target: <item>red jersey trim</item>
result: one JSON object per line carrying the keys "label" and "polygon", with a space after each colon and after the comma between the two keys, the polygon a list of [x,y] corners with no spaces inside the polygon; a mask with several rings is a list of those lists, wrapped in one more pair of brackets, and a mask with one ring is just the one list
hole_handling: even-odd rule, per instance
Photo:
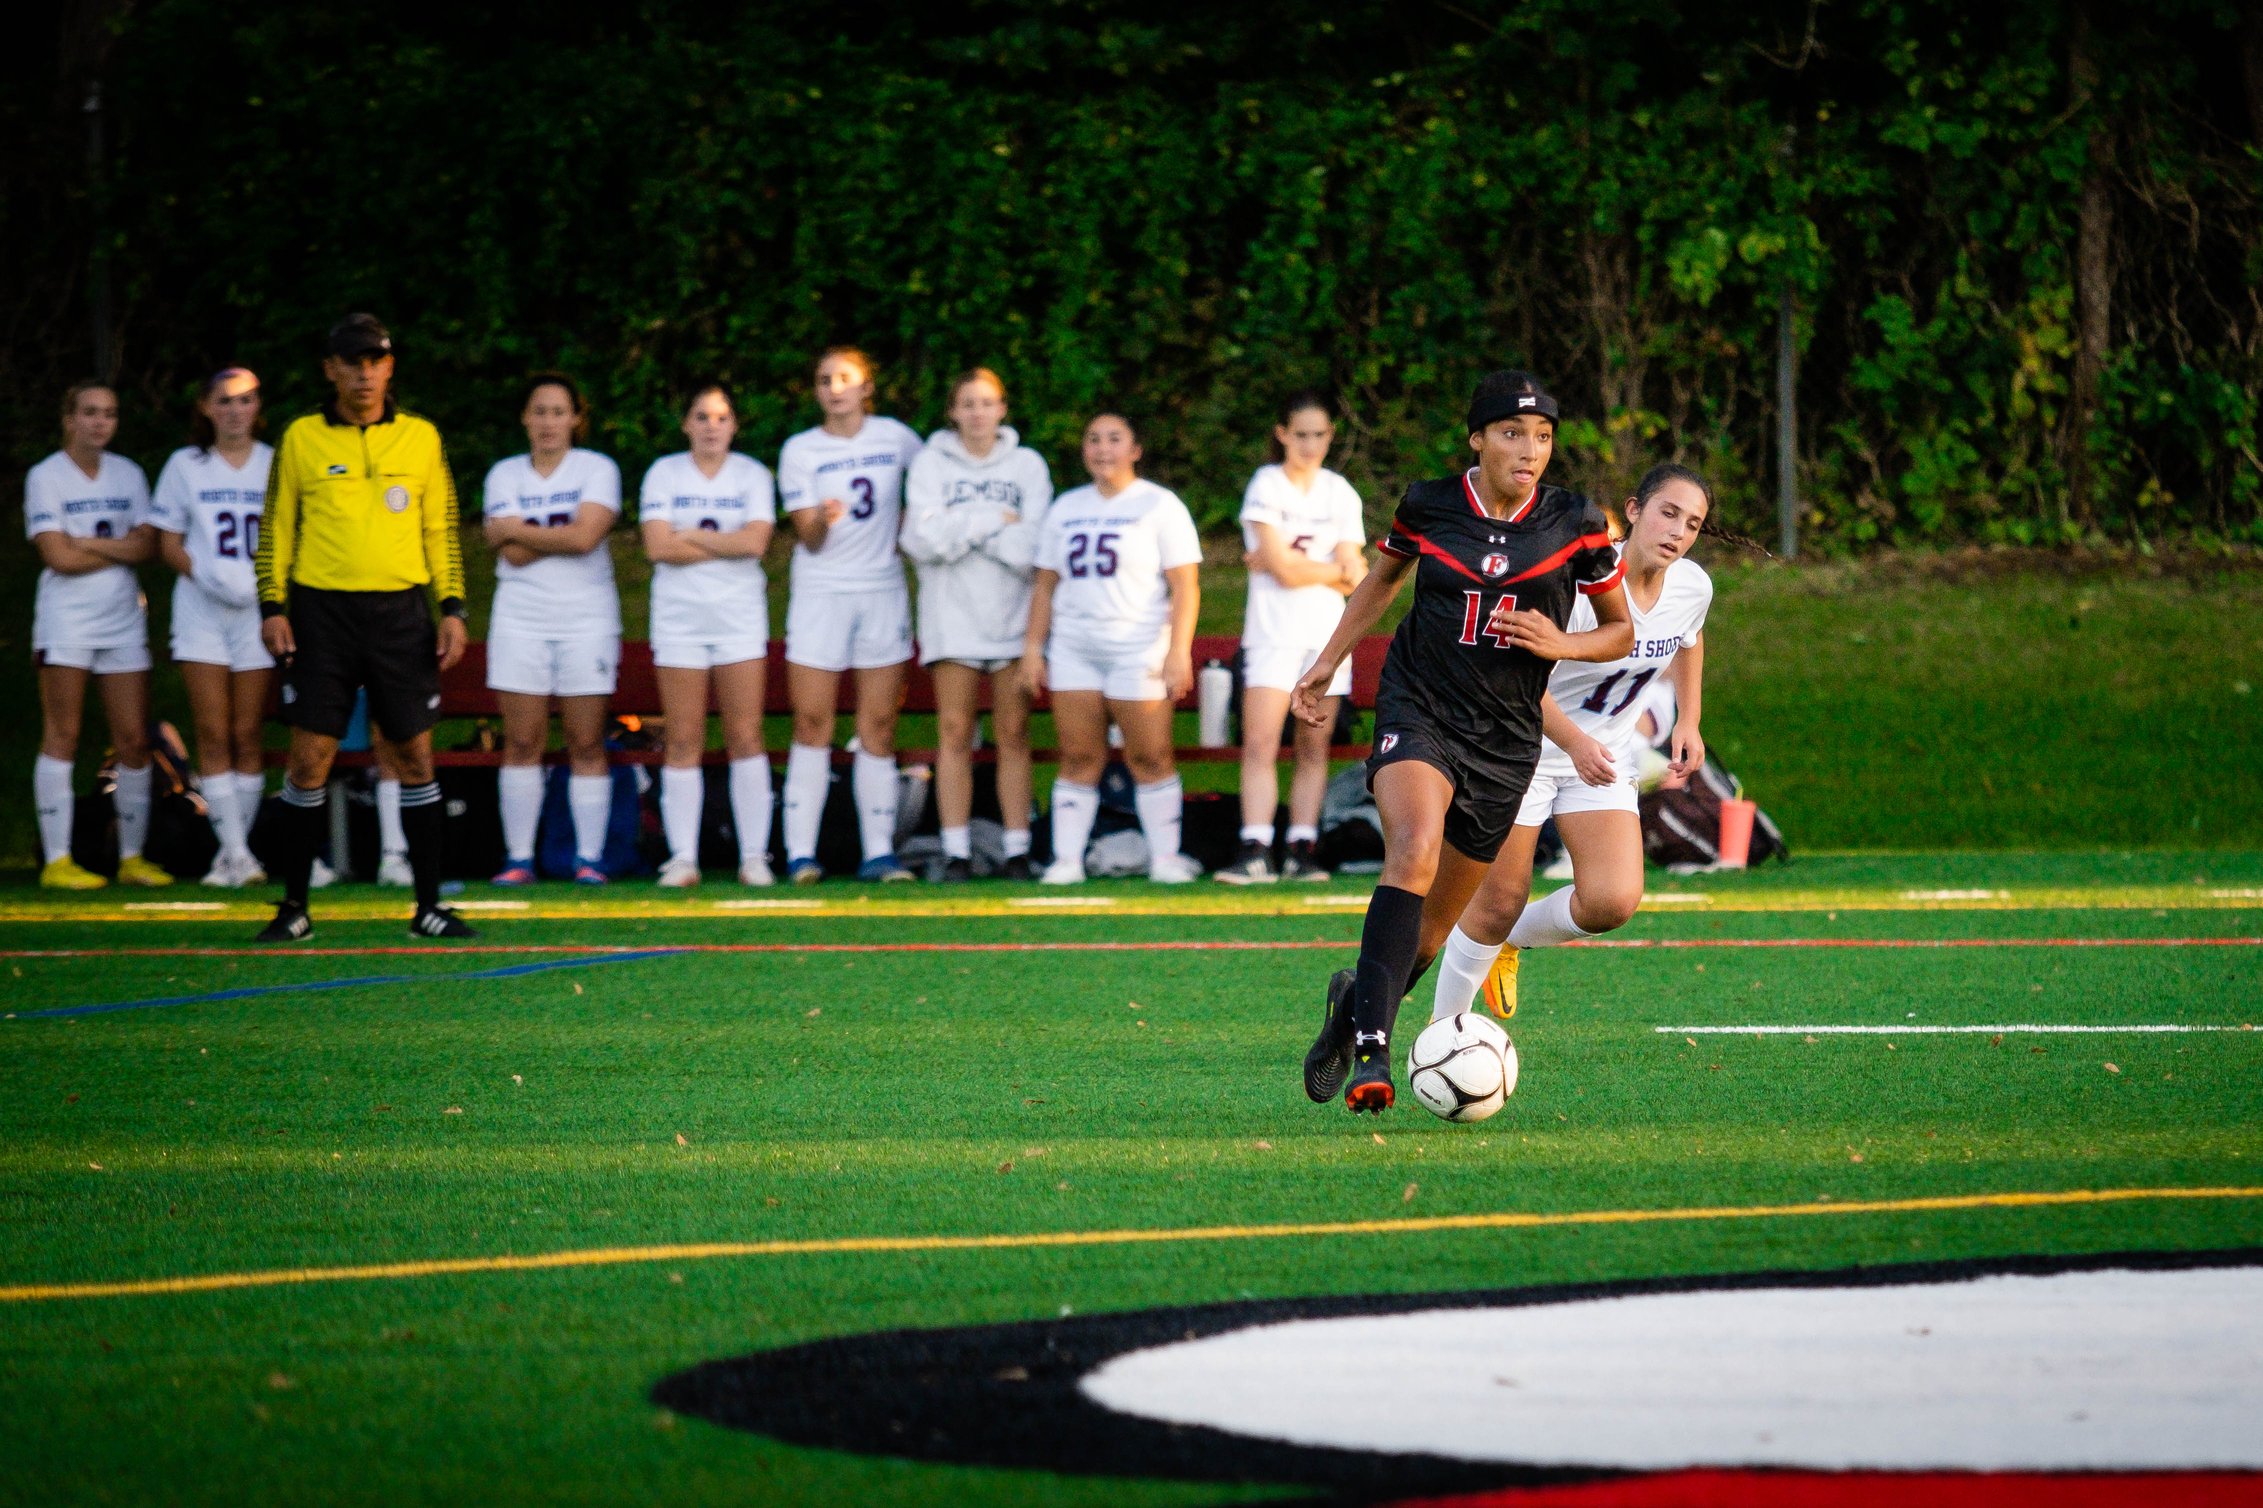
{"label": "red jersey trim", "polygon": [[1448,551],[1418,534],[1401,527],[1394,531],[1400,536],[1413,542],[1422,554],[1426,554],[1443,562],[1455,571],[1471,580],[1486,584],[1483,577],[1456,558]]}
{"label": "red jersey trim", "polygon": [[[1610,547],[1608,534],[1592,534],[1578,538],[1528,569],[1509,579],[1509,583],[1520,582],[1547,574],[1560,567],[1575,554],[1584,549]],[[1612,580],[1616,581],[1618,572],[1615,567]]]}
{"label": "red jersey trim", "polygon": [[1577,586],[1580,593],[1591,596],[1604,594],[1619,586],[1623,579],[1624,571],[1623,560],[1620,560],[1607,577],[1595,582],[1578,582]]}
{"label": "red jersey trim", "polygon": [[1522,505],[1511,514],[1501,519],[1494,519],[1483,506],[1476,492],[1472,478],[1477,474],[1477,468],[1470,468],[1464,472],[1463,481],[1465,498],[1475,513],[1491,522],[1515,523],[1524,519],[1536,503],[1539,489],[1538,483]]}

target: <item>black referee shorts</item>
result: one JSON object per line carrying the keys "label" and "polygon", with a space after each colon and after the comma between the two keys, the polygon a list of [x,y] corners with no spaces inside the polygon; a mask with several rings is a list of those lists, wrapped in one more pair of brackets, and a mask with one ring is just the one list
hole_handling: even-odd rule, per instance
{"label": "black referee shorts", "polygon": [[1445,841],[1470,859],[1489,865],[1503,846],[1517,816],[1537,763],[1538,747],[1518,757],[1506,757],[1428,725],[1406,721],[1388,721],[1378,715],[1374,749],[1367,763],[1367,782],[1371,792],[1378,772],[1391,764],[1410,760],[1423,763],[1443,773],[1455,787],[1442,828]]}
{"label": "black referee shorts", "polygon": [[359,692],[366,688],[372,722],[390,740],[401,743],[429,730],[437,721],[440,696],[436,627],[429,594],[419,586],[396,591],[336,591],[292,585],[287,608],[297,649],[281,671],[281,716],[289,726],[335,738],[344,736]]}

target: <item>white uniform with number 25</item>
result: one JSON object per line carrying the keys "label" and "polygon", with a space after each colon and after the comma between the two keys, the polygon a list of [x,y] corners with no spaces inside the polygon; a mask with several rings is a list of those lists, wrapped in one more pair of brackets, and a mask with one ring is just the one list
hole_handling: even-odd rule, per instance
{"label": "white uniform with number 25", "polygon": [[261,639],[254,561],[273,451],[267,443],[256,441],[242,468],[231,466],[217,451],[191,445],[176,451],[162,467],[152,502],[151,520],[159,530],[181,535],[193,574],[175,585],[171,613],[171,651],[174,661],[221,665],[238,672],[269,668],[274,664]]}
{"label": "white uniform with number 25", "polygon": [[[487,652],[487,684],[494,690],[545,696],[609,695],[615,688],[622,628],[610,549],[602,539],[596,549],[582,555],[542,555],[523,565],[499,560]],[[525,453],[496,463],[485,478],[483,517],[519,519],[546,529],[569,526],[585,504],[597,504],[618,515],[621,509],[619,468],[611,457],[574,447],[546,478],[538,473]]]}
{"label": "white uniform with number 25", "polygon": [[[1334,587],[1319,584],[1293,588],[1284,586],[1267,572],[1253,570],[1249,575],[1243,644],[1245,686],[1291,691],[1313,664],[1339,621],[1345,598]],[[1364,530],[1362,504],[1355,490],[1341,475],[1322,467],[1308,490],[1299,491],[1280,465],[1270,464],[1258,469],[1247,487],[1241,512],[1245,549],[1256,550],[1256,525],[1267,524],[1277,531],[1284,547],[1316,563],[1332,565],[1340,542],[1362,543]],[[1351,686],[1351,660],[1347,657],[1330,683],[1327,695],[1347,695]]]}
{"label": "white uniform with number 25", "polygon": [[[1668,671],[1681,648],[1698,640],[1714,593],[1708,574],[1686,557],[1667,566],[1658,598],[1646,612],[1633,601],[1631,586],[1627,594],[1635,641],[1628,657],[1608,662],[1560,661],[1547,686],[1565,716],[1611,751],[1618,776],[1608,786],[1590,786],[1579,776],[1568,753],[1543,737],[1540,757],[1515,825],[1538,828],[1551,816],[1572,812],[1638,809],[1633,730],[1645,689]],[[1582,596],[1574,605],[1565,631],[1576,634],[1598,626],[1589,598]]]}
{"label": "white uniform with number 25", "polygon": [[1036,565],[1057,574],[1047,649],[1047,679],[1051,691],[1098,691],[1118,701],[1154,701],[1166,696],[1162,673],[1169,646],[1170,595],[1164,572],[1201,561],[1201,542],[1190,513],[1175,493],[1141,478],[1113,497],[1103,498],[1095,486],[1078,487],[1058,497],[1046,514]]}
{"label": "white uniform with number 25", "polygon": [[780,452],[778,482],[782,510],[788,514],[820,506],[830,497],[844,503],[844,514],[830,525],[818,552],[797,543],[792,559],[785,656],[792,663],[827,671],[880,668],[910,660],[913,650],[910,598],[898,549],[905,473],[923,446],[918,434],[892,417],[868,416],[855,437],[840,437],[817,427],[793,435]]}

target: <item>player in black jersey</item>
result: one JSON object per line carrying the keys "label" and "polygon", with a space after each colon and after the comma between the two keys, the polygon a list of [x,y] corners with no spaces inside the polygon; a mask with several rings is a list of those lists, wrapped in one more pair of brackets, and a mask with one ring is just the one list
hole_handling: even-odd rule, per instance
{"label": "player in black jersey", "polygon": [[[1541,739],[1540,705],[1554,661],[1619,659],[1631,650],[1632,626],[1603,511],[1587,497],[1540,483],[1551,456],[1558,405],[1531,375],[1507,370],[1479,382],[1466,417],[1476,464],[1459,477],[1413,484],[1403,496],[1375,568],[1348,600],[1336,632],[1291,697],[1294,710],[1309,723],[1322,716],[1321,701],[1337,665],[1377,623],[1411,570],[1417,582],[1413,607],[1394,635],[1381,676],[1368,778],[1383,823],[1385,866],[1367,910],[1358,965],[1331,980],[1322,1032],[1305,1060],[1305,1088],[1316,1103],[1331,1099],[1350,1071],[1344,1100],[1353,1112],[1386,1110],[1394,1100],[1387,1044],[1401,998],[1442,942],[1505,840],[1537,761]],[[1578,593],[1590,597],[1599,627],[1574,635],[1563,629]]]}

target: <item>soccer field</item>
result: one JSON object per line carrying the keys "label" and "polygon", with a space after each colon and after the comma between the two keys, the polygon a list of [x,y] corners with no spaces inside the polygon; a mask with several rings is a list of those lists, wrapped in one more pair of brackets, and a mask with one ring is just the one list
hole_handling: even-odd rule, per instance
{"label": "soccer field", "polygon": [[[1245,1318],[1410,1307],[1393,1297],[1849,1268],[2263,1249],[2263,853],[1817,858],[1745,876],[1654,876],[1645,911],[1609,943],[1525,955],[1517,1094],[1489,1123],[1448,1127],[1411,1102],[1373,1122],[1304,1101],[1296,1079],[1327,975],[1355,953],[1365,887],[1162,890],[1128,882],[1069,897],[1025,887],[780,892],[539,889],[480,913],[477,945],[411,945],[394,895],[348,888],[320,895],[311,947],[255,950],[251,901],[0,898],[0,1254],[0,1497],[9,1501],[1206,1503],[1284,1496],[1358,1502],[1532,1480],[1520,1467],[1295,1446],[1129,1422],[1123,1435],[1039,1360],[1120,1334],[1175,1338],[1184,1307],[1238,1303]],[[793,1385],[716,1362],[835,1339],[786,1361]],[[2179,1488],[2228,1503],[2256,1479],[2223,1476]]]}

